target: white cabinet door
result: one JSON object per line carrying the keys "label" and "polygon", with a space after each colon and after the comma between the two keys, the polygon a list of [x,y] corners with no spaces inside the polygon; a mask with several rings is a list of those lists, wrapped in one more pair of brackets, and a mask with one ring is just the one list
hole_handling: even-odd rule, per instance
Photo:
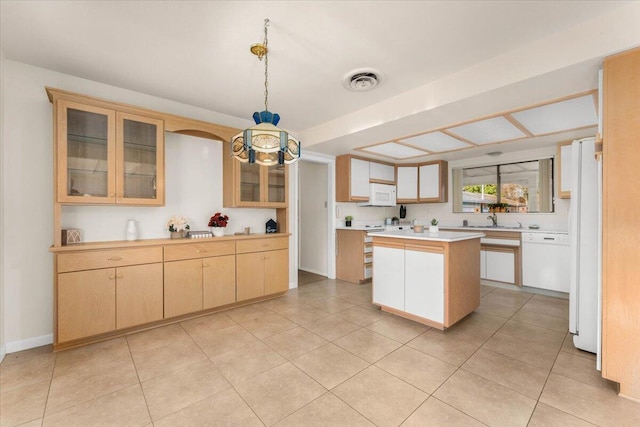
{"label": "white cabinet door", "polygon": [[480,278],[482,279],[486,279],[486,251],[481,249],[480,254]]}
{"label": "white cabinet door", "polygon": [[369,162],[367,161],[352,158],[350,168],[350,184],[351,197],[362,197],[368,199],[369,197]]}
{"label": "white cabinet door", "polygon": [[444,323],[444,254],[412,250],[405,250],[405,312],[412,314],[440,323]]}
{"label": "white cabinet door", "polygon": [[515,254],[512,252],[501,252],[486,250],[486,279],[508,283],[512,284],[515,283]]}
{"label": "white cabinet door", "polygon": [[405,275],[404,250],[384,247],[375,247],[373,257],[373,302],[382,305],[400,310],[405,310]]}
{"label": "white cabinet door", "polygon": [[418,167],[414,166],[408,167],[397,166],[397,199],[412,200],[417,200],[418,196]]}
{"label": "white cabinet door", "polygon": [[370,162],[369,174],[370,180],[377,180],[391,182],[395,182],[395,169],[393,165],[388,165],[375,162]]}
{"label": "white cabinet door", "polygon": [[572,160],[572,144],[560,146],[560,160],[559,158],[560,166],[559,196],[562,198],[570,198],[571,192],[572,170],[571,166]]}
{"label": "white cabinet door", "polygon": [[440,186],[440,166],[439,162],[434,164],[420,166],[419,171],[419,199],[438,199],[440,196],[439,190]]}

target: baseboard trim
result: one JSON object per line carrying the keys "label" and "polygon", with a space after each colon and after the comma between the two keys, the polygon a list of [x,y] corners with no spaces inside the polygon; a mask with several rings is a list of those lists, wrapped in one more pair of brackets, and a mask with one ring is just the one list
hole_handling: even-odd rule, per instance
{"label": "baseboard trim", "polygon": [[46,335],[40,336],[18,341],[8,342],[6,344],[6,354],[13,353],[53,343],[53,334],[48,334]]}
{"label": "baseboard trim", "polygon": [[6,354],[6,346],[4,345],[3,344],[0,348],[0,364],[4,358]]}
{"label": "baseboard trim", "polygon": [[322,276],[327,277],[327,274],[314,269],[302,267],[299,267],[298,269],[303,271]]}

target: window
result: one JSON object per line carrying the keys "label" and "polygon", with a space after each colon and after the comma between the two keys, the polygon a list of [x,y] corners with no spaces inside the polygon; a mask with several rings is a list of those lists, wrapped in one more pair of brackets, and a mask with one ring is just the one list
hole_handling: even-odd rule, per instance
{"label": "window", "polygon": [[525,213],[549,213],[554,212],[553,197],[553,158],[478,167],[457,169],[453,169],[453,212],[472,212],[483,213],[488,212]]}

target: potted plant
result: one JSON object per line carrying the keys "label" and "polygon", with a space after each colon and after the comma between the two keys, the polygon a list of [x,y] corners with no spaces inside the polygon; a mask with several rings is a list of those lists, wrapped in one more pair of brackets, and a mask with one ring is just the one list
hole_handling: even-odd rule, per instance
{"label": "potted plant", "polygon": [[429,228],[429,233],[438,233],[439,231],[438,225],[438,221],[435,217],[431,220],[431,224]]}
{"label": "potted plant", "polygon": [[353,216],[347,215],[349,216],[345,216],[345,226],[347,227],[351,227],[353,218]]}
{"label": "potted plant", "polygon": [[185,237],[186,233],[190,228],[186,218],[181,216],[172,216],[168,221],[166,225],[170,234],[171,238],[180,238]]}
{"label": "potted plant", "polygon": [[224,229],[228,225],[229,217],[218,212],[210,218],[208,225],[212,233],[215,237],[219,237],[224,236]]}

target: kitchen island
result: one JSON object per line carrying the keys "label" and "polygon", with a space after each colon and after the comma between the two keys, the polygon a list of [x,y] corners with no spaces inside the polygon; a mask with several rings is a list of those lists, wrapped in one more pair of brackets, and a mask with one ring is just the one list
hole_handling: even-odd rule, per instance
{"label": "kitchen island", "polygon": [[443,330],[451,326],[476,309],[480,303],[480,239],[485,235],[480,232],[462,232],[442,231],[438,233],[416,233],[411,230],[400,230],[369,233],[373,238],[373,303],[380,306],[382,310]]}

